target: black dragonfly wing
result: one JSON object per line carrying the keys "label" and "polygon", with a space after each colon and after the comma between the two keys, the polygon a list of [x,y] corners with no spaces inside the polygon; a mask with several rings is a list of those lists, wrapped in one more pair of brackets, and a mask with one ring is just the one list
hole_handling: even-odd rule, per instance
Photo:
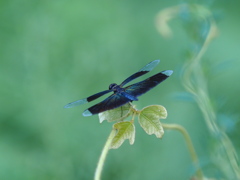
{"label": "black dragonfly wing", "polygon": [[89,116],[103,112],[109,110],[114,109],[123,105],[131,101],[131,100],[123,95],[124,94],[119,93],[115,93],[113,94],[101,102],[89,108],[83,112],[83,116]]}
{"label": "black dragonfly wing", "polygon": [[137,98],[139,96],[145,93],[169,77],[173,72],[172,70],[166,70],[168,71],[163,71],[148,78],[140,82],[130,85],[125,88],[125,92]]}
{"label": "black dragonfly wing", "polygon": [[108,93],[112,91],[113,90],[106,90],[101,92],[100,92],[86,98],[75,101],[68,104],[63,107],[65,108],[70,108],[80,105],[90,102]]}
{"label": "black dragonfly wing", "polygon": [[157,66],[160,61],[161,60],[155,60],[151,62],[146,65],[137,72],[132,75],[122,82],[120,85],[122,87],[126,84],[134,79],[135,79],[149,72],[154,68]]}

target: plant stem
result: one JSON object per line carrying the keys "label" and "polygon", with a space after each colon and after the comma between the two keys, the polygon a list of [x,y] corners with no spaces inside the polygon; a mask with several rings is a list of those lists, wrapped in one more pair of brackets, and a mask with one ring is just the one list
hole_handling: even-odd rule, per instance
{"label": "plant stem", "polygon": [[99,159],[95,173],[94,180],[100,180],[101,174],[103,167],[106,157],[107,154],[109,150],[112,140],[116,133],[116,130],[114,129],[113,128],[105,144],[100,157]]}
{"label": "plant stem", "polygon": [[196,172],[198,178],[200,179],[204,179],[203,173],[202,172],[198,164],[199,164],[198,158],[194,147],[190,137],[188,133],[185,128],[180,125],[176,124],[162,124],[163,128],[173,130],[178,130],[183,135],[187,145],[187,147],[190,153],[190,155],[192,159],[194,165],[197,171]]}

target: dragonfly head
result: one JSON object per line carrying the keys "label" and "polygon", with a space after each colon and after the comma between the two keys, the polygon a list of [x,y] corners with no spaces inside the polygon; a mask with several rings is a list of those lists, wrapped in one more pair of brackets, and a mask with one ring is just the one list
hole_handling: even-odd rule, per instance
{"label": "dragonfly head", "polygon": [[119,86],[115,83],[113,83],[109,85],[109,90],[116,90],[116,87]]}

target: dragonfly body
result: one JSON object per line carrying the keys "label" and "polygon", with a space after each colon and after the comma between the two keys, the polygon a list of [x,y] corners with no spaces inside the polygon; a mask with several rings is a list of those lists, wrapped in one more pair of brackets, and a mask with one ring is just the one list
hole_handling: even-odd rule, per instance
{"label": "dragonfly body", "polygon": [[110,83],[109,90],[113,90],[114,93],[118,93],[123,95],[132,101],[137,101],[138,99],[136,97],[129,94],[125,92],[125,88],[123,88],[119,85],[115,84],[117,83],[112,83],[111,85]]}
{"label": "dragonfly body", "polygon": [[83,99],[76,101],[73,102],[66,105],[65,108],[69,108],[84,104],[94,100],[110,92],[114,93],[101,102],[89,108],[83,112],[83,116],[89,116],[103,112],[109,110],[119,107],[129,102],[133,101],[137,101],[139,99],[136,97],[140,96],[148,91],[163,81],[170,76],[173,72],[174,71],[170,70],[163,71],[148,78],[140,82],[130,85],[126,87],[122,87],[134,79],[143,75],[147,73],[153,69],[160,61],[161,60],[156,60],[149,63],[137,72],[132,75],[125,80],[119,85],[115,83],[110,84],[109,86],[109,90],[106,90],[93,95]]}

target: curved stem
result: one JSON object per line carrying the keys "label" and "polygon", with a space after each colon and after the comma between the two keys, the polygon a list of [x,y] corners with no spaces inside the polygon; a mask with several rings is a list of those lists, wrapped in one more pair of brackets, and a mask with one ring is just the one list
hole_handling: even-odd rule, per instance
{"label": "curved stem", "polygon": [[190,153],[191,158],[197,171],[196,172],[197,176],[199,179],[203,179],[204,177],[202,172],[198,164],[199,164],[198,158],[194,147],[190,137],[188,133],[185,128],[180,125],[176,124],[162,124],[163,128],[173,130],[178,130],[184,137],[185,141],[187,145],[187,147]]}
{"label": "curved stem", "polygon": [[103,167],[106,157],[107,154],[109,150],[112,140],[114,137],[116,133],[116,130],[114,129],[113,128],[105,144],[100,157],[99,159],[95,173],[94,180],[100,180],[101,174]]}

